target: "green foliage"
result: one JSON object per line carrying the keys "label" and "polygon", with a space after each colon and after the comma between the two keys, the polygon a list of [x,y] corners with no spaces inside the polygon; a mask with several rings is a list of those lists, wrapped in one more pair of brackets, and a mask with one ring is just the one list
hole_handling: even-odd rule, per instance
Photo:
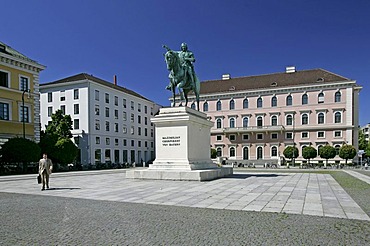
{"label": "green foliage", "polygon": [[367,157],[370,157],[370,142],[369,140],[367,147],[365,151]]}
{"label": "green foliage", "polygon": [[361,129],[359,129],[359,142],[358,144],[359,150],[366,150],[367,148],[368,143],[366,141],[365,136]]}
{"label": "green foliage", "polygon": [[285,157],[286,158],[290,159],[297,158],[299,154],[298,148],[294,146],[295,147],[291,146],[288,146],[284,149],[283,154]]}
{"label": "green foliage", "polygon": [[314,147],[310,146],[306,146],[308,147],[303,148],[302,153],[302,155],[304,159],[308,159],[308,162],[311,158],[312,159],[317,157],[317,151]]}
{"label": "green foliage", "polygon": [[211,148],[211,158],[213,159],[217,157],[217,150],[213,148]]}
{"label": "green foliage", "polygon": [[61,110],[57,110],[51,117],[52,118],[52,122],[47,126],[46,131],[46,135],[55,134],[60,138],[71,138],[72,136],[71,132],[72,128],[72,120],[70,115],[63,115],[62,111]]}
{"label": "green foliage", "polygon": [[23,163],[36,162],[39,160],[41,152],[40,148],[35,142],[28,139],[20,138],[12,138],[7,141],[2,147],[0,151],[1,160],[6,163]]}
{"label": "green foliage", "polygon": [[356,156],[357,152],[354,146],[344,144],[339,150],[339,157],[346,160],[346,165],[348,159],[352,159]]}
{"label": "green foliage", "polygon": [[328,162],[328,159],[331,159],[335,157],[336,155],[336,149],[332,146],[328,145],[324,145],[326,146],[321,147],[319,151],[319,156],[324,159],[326,159],[326,166]]}
{"label": "green foliage", "polygon": [[56,157],[57,150],[56,146],[55,146],[58,140],[58,136],[55,134],[46,134],[42,132],[41,133],[41,138],[39,144],[39,145],[41,149],[41,153],[46,153],[48,154],[48,158],[52,159],[55,162],[57,162],[57,155]]}
{"label": "green foliage", "polygon": [[78,148],[75,145],[70,139],[62,138],[60,139],[59,139],[55,145],[57,151],[56,154],[56,158],[57,162],[61,164],[65,164],[72,163],[75,159],[77,155]]}

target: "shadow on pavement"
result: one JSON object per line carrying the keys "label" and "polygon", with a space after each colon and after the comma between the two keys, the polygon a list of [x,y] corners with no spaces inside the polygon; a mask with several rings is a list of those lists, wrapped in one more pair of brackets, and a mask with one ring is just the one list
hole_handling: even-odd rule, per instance
{"label": "shadow on pavement", "polygon": [[262,174],[234,174],[230,176],[224,178],[231,178],[242,179],[246,179],[254,176],[255,177],[272,177],[287,176],[283,174],[269,174],[263,173],[265,174],[260,173]]}
{"label": "shadow on pavement", "polygon": [[50,188],[48,189],[46,190],[69,190],[82,189],[80,188]]}

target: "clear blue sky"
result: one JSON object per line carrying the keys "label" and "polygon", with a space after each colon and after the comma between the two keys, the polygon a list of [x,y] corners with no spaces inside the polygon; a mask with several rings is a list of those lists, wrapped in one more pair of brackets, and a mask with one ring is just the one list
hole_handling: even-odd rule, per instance
{"label": "clear blue sky", "polygon": [[370,122],[370,89],[368,85],[370,77],[370,1],[366,0],[232,0],[98,0],[65,0],[61,1],[41,0],[1,0],[1,13],[0,40],[47,67],[41,74],[41,82],[48,82],[84,72],[112,82],[115,74],[119,85],[129,88],[162,105],[168,106],[170,93],[164,89],[168,82],[168,74],[164,61],[162,44],[166,44],[173,49],[179,50],[181,42],[186,42],[196,57],[195,69],[201,80],[219,79],[223,73],[230,73],[232,77],[266,74],[284,71],[286,66],[293,65],[299,70],[322,68],[357,81],[363,88],[360,94],[360,125]]}

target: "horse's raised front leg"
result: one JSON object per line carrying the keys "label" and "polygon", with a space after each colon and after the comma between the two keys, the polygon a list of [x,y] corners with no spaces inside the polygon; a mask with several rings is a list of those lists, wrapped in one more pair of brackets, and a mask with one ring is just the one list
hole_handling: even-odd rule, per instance
{"label": "horse's raised front leg", "polygon": [[173,101],[171,105],[171,107],[175,107],[176,103],[176,101],[175,88],[177,87],[173,86],[172,87],[172,91]]}

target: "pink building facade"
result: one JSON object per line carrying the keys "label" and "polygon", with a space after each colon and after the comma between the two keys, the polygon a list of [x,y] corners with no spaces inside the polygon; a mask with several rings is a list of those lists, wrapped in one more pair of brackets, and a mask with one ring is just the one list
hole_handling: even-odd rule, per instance
{"label": "pink building facade", "polygon": [[[307,146],[312,146],[317,149],[328,144],[338,149],[344,144],[351,144],[357,148],[358,138],[358,99],[361,88],[355,81],[335,74],[322,69],[296,71],[294,67],[289,67],[285,72],[265,75],[234,78],[224,74],[222,80],[206,81],[201,83],[200,102],[200,110],[206,113],[209,119],[214,122],[214,126],[211,130],[211,147],[216,149],[218,156],[228,158],[229,162],[234,161],[245,163],[252,162],[262,162],[281,164],[284,159],[283,152],[287,146],[296,146],[299,150],[299,155],[295,158],[298,163],[302,163],[306,161],[302,156],[302,149]],[[333,161],[340,162],[344,161],[337,155]],[[312,162],[323,162],[322,158],[318,157]],[[190,106],[195,107],[194,101]]]}

